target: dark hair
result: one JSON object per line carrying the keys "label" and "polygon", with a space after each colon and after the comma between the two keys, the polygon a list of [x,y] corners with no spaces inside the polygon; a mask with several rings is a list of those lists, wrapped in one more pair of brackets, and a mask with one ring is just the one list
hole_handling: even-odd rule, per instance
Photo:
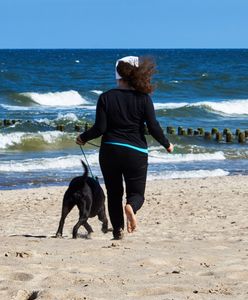
{"label": "dark hair", "polygon": [[132,87],[136,90],[143,93],[150,93],[154,90],[155,86],[151,84],[151,79],[153,74],[156,73],[156,67],[155,63],[153,59],[148,57],[139,57],[139,66],[137,67],[123,61],[119,61],[118,65],[117,66],[117,71],[122,78],[121,79],[125,81]]}

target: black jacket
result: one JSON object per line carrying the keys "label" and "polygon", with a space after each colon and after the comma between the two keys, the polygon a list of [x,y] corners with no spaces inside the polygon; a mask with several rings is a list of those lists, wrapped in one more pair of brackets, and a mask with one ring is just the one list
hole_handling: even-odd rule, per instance
{"label": "black jacket", "polygon": [[103,135],[102,139],[102,143],[107,142],[115,142],[124,143],[139,147],[146,148],[147,146],[146,140],[144,134],[144,124],[146,123],[149,132],[160,144],[166,148],[167,148],[171,145],[165,136],[161,127],[156,119],[153,103],[149,95],[130,89],[112,89],[100,95],[97,105],[95,123],[90,129],[80,135],[81,140],[85,142]]}

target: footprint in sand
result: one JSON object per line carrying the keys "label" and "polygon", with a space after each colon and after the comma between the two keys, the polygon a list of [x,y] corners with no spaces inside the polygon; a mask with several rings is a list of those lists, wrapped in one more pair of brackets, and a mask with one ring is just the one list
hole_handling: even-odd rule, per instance
{"label": "footprint in sand", "polygon": [[213,276],[216,274],[214,272],[210,271],[206,272],[201,272],[197,274],[200,276]]}
{"label": "footprint in sand", "polygon": [[21,272],[17,272],[19,273],[13,273],[11,277],[13,279],[11,280],[22,281],[29,281],[33,279],[35,277],[31,274],[23,273]]}
{"label": "footprint in sand", "polygon": [[16,297],[12,300],[32,300],[37,299],[38,295],[39,295],[39,291],[31,291],[31,292],[24,290],[19,290],[17,293]]}

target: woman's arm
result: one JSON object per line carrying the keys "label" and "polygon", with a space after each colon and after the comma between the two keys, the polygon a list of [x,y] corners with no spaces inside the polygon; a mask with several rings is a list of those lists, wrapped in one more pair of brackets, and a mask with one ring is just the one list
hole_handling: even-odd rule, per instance
{"label": "woman's arm", "polygon": [[153,136],[153,138],[159,142],[160,144],[166,148],[168,152],[172,152],[173,150],[173,146],[169,141],[164,134],[162,129],[159,123],[156,118],[155,112],[152,100],[151,99],[149,95],[146,100],[145,107],[145,121],[147,125],[149,133]]}
{"label": "woman's arm", "polygon": [[84,144],[88,141],[96,138],[100,136],[106,131],[107,125],[107,121],[105,107],[102,96],[100,96],[97,103],[96,113],[95,122],[93,126],[88,130],[81,134],[77,137],[76,143],[84,145],[82,144]]}

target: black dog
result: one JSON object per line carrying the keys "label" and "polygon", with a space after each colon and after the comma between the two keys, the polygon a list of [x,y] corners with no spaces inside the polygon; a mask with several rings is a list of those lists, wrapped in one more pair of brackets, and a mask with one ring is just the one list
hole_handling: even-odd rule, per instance
{"label": "black dog", "polygon": [[108,222],[105,211],[105,198],[104,193],[99,183],[94,179],[88,176],[88,169],[85,163],[82,161],[83,166],[85,171],[83,176],[76,177],[72,179],[66,192],[63,199],[62,212],[58,230],[57,229],[56,237],[62,237],[62,235],[65,219],[74,206],[77,205],[79,212],[79,219],[73,229],[73,238],[77,238],[77,233],[80,226],[83,225],[88,233],[89,238],[92,231],[93,233],[92,227],[88,224],[87,220],[97,215],[99,219],[102,223],[102,231],[107,234],[108,230]]}

